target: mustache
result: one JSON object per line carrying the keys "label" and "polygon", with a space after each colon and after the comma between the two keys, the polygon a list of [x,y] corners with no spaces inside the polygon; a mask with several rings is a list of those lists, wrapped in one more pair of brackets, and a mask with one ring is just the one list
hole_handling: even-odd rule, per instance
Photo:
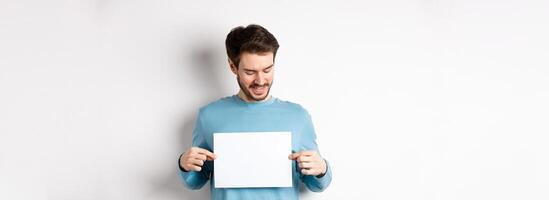
{"label": "mustache", "polygon": [[262,85],[257,84],[253,84],[249,87],[251,88],[264,87],[268,87],[270,84],[267,83]]}

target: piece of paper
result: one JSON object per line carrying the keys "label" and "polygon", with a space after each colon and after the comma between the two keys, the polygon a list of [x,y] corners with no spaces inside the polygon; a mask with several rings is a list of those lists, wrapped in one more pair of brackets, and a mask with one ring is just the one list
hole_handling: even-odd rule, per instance
{"label": "piece of paper", "polygon": [[242,132],[240,133],[214,133],[213,142],[213,150],[217,157],[214,163],[214,168],[215,188],[231,188],[254,187],[292,187],[292,160],[287,159],[291,152],[291,132]]}

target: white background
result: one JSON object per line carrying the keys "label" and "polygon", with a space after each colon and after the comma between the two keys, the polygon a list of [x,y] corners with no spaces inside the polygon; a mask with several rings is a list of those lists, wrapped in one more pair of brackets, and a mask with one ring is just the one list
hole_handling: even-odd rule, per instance
{"label": "white background", "polygon": [[322,193],[303,192],[302,199],[412,199],[416,200],[491,199],[549,199],[549,155],[548,139],[549,127],[549,1],[462,0],[431,0],[345,1],[328,3],[315,1],[173,1],[98,0],[80,1],[0,0],[0,199],[113,199],[209,199],[208,185],[198,192],[185,189],[177,179],[177,157],[190,145],[191,133],[198,108],[221,97],[236,93],[238,87],[227,65],[223,39],[232,27],[254,23],[264,25],[276,36],[281,45],[276,62],[274,96],[302,104],[312,114],[322,155],[329,160],[333,169],[332,185]]}

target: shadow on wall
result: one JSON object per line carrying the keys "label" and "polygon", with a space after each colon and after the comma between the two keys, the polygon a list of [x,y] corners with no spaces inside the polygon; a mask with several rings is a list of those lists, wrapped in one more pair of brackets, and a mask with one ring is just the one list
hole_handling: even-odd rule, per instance
{"label": "shadow on wall", "polygon": [[219,98],[226,93],[227,89],[223,87],[222,80],[218,79],[220,73],[228,73],[225,68],[215,61],[222,60],[223,55],[219,55],[219,44],[213,43],[211,38],[205,38],[197,33],[196,37],[189,37],[184,48],[182,58],[181,65],[185,68],[184,73],[191,73],[185,75],[185,84],[195,89],[181,92],[186,92],[185,96],[192,97],[193,101],[187,105],[193,106],[188,113],[184,113],[184,120],[181,127],[179,127],[174,146],[177,153],[173,155],[173,165],[170,166],[170,171],[163,173],[166,177],[160,177],[158,181],[153,182],[155,188],[156,197],[161,196],[165,199],[190,200],[210,200],[210,182],[208,182],[199,190],[191,190],[186,188],[178,177],[177,156],[192,146],[192,134],[199,107]]}

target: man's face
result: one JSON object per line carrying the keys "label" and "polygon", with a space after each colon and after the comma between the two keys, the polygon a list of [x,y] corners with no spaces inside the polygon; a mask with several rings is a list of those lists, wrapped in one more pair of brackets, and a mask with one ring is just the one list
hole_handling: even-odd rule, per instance
{"label": "man's face", "polygon": [[269,94],[270,88],[272,84],[274,72],[274,66],[273,55],[272,51],[267,53],[258,54],[252,53],[242,53],[240,57],[240,62],[238,68],[231,63],[231,69],[233,73],[237,76],[237,80],[241,90],[244,94],[247,101],[261,101],[267,98]]}

